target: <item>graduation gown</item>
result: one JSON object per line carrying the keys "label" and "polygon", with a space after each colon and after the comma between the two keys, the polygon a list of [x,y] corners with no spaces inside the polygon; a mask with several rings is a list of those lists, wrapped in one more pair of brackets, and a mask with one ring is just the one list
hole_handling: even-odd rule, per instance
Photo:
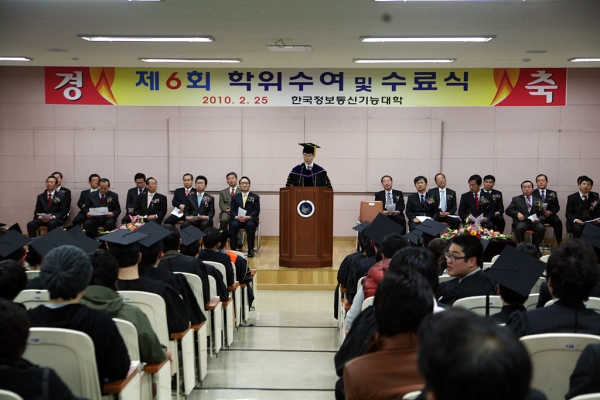
{"label": "graduation gown", "polygon": [[206,261],[217,262],[223,264],[225,268],[226,272],[226,276],[227,286],[232,286],[234,283],[234,275],[233,268],[230,257],[223,253],[206,249],[202,249],[199,254],[199,259]]}
{"label": "graduation gown", "polygon": [[493,295],[497,295],[497,285],[488,279],[488,278],[483,271],[479,270],[474,274],[464,278],[459,284],[459,278],[457,278],[441,283],[436,296],[438,302],[443,304],[452,305],[456,300],[467,297],[484,295],[488,294]]}
{"label": "graduation gown", "polygon": [[295,166],[287,177],[286,187],[295,186],[323,187],[332,188],[332,186],[326,171],[320,166],[314,163],[311,171],[307,169],[305,163]]}
{"label": "graduation gown", "polygon": [[19,395],[24,399],[52,399],[73,400],[77,399],[66,385],[60,378],[55,371],[50,368],[37,366],[22,358],[20,358],[10,365],[0,365],[0,389],[10,391]]}

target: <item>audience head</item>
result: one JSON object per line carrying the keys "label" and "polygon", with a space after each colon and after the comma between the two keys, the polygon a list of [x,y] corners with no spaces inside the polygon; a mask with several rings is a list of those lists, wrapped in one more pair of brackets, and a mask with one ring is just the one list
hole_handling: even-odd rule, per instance
{"label": "audience head", "polygon": [[396,252],[408,246],[408,242],[404,239],[403,239],[401,235],[393,233],[385,236],[381,244],[378,249],[379,253],[381,253],[385,258],[390,259],[393,257]]}
{"label": "audience head", "polygon": [[47,286],[51,299],[57,299],[68,300],[75,299],[89,285],[92,273],[92,266],[88,255],[82,250],[74,246],[64,245],[53,249],[48,253],[44,259],[40,273],[40,278]]}
{"label": "audience head", "polygon": [[527,196],[531,196],[533,192],[533,184],[531,181],[527,180],[522,182],[521,187],[523,195]]}
{"label": "audience head", "polygon": [[49,176],[46,180],[46,188],[48,192],[51,192],[55,190],[56,189],[58,180],[53,176]]}
{"label": "audience head", "polygon": [[443,173],[439,173],[435,175],[434,179],[436,183],[439,188],[445,188],[446,184],[446,178],[444,174]]}
{"label": "audience head", "polygon": [[117,260],[119,268],[125,268],[135,266],[140,262],[141,256],[138,248],[138,244],[136,242],[127,245],[123,245],[115,243],[110,243],[108,247],[109,253]]}
{"label": "audience head", "polygon": [[546,189],[548,183],[548,179],[546,175],[544,174],[538,174],[540,175],[536,176],[536,183],[538,188],[544,190],[542,189]]}
{"label": "audience head", "polygon": [[427,188],[427,178],[423,176],[418,176],[414,178],[414,184],[417,191],[421,193],[425,191]]}
{"label": "audience head", "polygon": [[474,193],[478,193],[480,190],[482,182],[482,179],[480,175],[475,174],[469,177],[468,182],[470,191]]}
{"label": "audience head", "polygon": [[0,299],[5,299],[11,301],[24,289],[27,283],[27,275],[24,267],[14,260],[5,260],[0,262]]}
{"label": "audience head", "polygon": [[91,174],[89,177],[89,184],[92,189],[96,189],[98,186],[100,180],[100,176],[97,174]]}
{"label": "audience head", "polygon": [[430,286],[426,279],[416,271],[411,269],[401,269],[393,272],[389,271],[378,285],[374,300],[373,309],[378,327],[378,332],[383,336],[391,337],[403,332],[416,332],[423,318],[433,311],[433,299]]}
{"label": "audience head", "polygon": [[541,256],[541,254],[538,248],[538,247],[531,243],[522,243],[517,246],[517,250],[525,253],[531,255],[531,256],[539,259]]}
{"label": "audience head", "polygon": [[548,285],[553,297],[566,302],[582,302],[587,300],[592,290],[599,280],[599,271],[594,250],[590,244],[580,239],[576,239],[563,243],[553,251],[548,260],[546,267],[546,276],[548,280]]}
{"label": "audience head", "polygon": [[251,182],[249,178],[246,176],[244,176],[239,179],[239,183],[240,189],[243,193],[247,193],[249,190],[251,186]]}
{"label": "audience head", "polygon": [[12,365],[21,357],[25,350],[29,331],[29,320],[25,309],[18,305],[4,299],[0,299],[0,365]]}
{"label": "audience head", "polygon": [[169,251],[178,250],[179,246],[181,242],[181,237],[179,231],[172,225],[167,224],[162,227],[172,232],[162,240],[164,249],[165,252]]}
{"label": "audience head", "polygon": [[183,242],[179,247],[180,254],[186,255],[188,256],[195,257],[198,255],[200,248],[200,243],[199,241],[195,241],[188,245],[184,245]]}
{"label": "audience head", "polygon": [[449,241],[439,238],[434,238],[436,239],[431,240],[427,246],[427,249],[433,253],[437,260],[438,271],[440,275],[446,268],[446,262],[445,253],[449,246]]}
{"label": "audience head", "polygon": [[55,171],[57,172],[53,172],[51,175],[55,177],[57,181],[57,186],[60,187],[62,185],[63,175],[61,172]]}
{"label": "audience head", "polygon": [[447,271],[450,276],[462,278],[478,268],[483,267],[483,247],[479,239],[473,236],[467,235],[461,235],[451,239],[447,254]]}
{"label": "audience head", "polygon": [[237,186],[238,180],[237,174],[234,172],[230,172],[226,175],[226,179],[228,184],[231,188],[235,188]]}
{"label": "audience head", "polygon": [[35,250],[32,246],[29,246],[29,248],[27,251],[26,255],[25,260],[29,266],[30,270],[39,270],[41,267],[41,263],[42,265],[43,258],[40,253]]}
{"label": "audience head", "polygon": [[483,181],[484,189],[488,191],[492,190],[495,184],[495,177],[492,175],[486,175],[485,177],[484,175]]}
{"label": "audience head", "polygon": [[[0,256],[0,261],[7,260],[12,260],[16,261],[20,264],[23,265],[27,252],[23,246],[19,246],[16,250],[12,251],[13,252],[9,254],[4,256],[5,257]],[[11,230],[1,229],[0,230],[0,237],[1,237],[8,233]],[[31,252],[31,248],[30,246],[30,250]]]}
{"label": "audience head", "polygon": [[218,229],[213,227],[209,227],[205,229],[206,237],[205,235],[202,239],[203,244],[207,249],[212,250],[216,249],[219,245],[221,240],[221,235]]}
{"label": "audience head", "polygon": [[157,189],[158,183],[157,185],[157,180],[153,177],[148,177],[145,183],[149,193],[155,193]]}
{"label": "audience head", "polygon": [[586,195],[592,190],[593,186],[593,180],[590,178],[584,175],[583,175],[577,178],[577,180],[580,192]]}
{"label": "audience head", "polygon": [[208,182],[206,177],[202,175],[198,175],[195,180],[195,185],[197,192],[202,193],[205,191]]}
{"label": "audience head", "polygon": [[106,250],[97,250],[97,251],[89,255],[93,270],[90,285],[93,285],[106,287],[116,291],[117,290],[116,285],[118,279],[119,267],[117,260]]}
{"label": "audience head", "polygon": [[98,189],[98,190],[101,195],[106,195],[108,192],[110,188],[110,183],[109,179],[105,178],[100,179]]}
{"label": "audience head", "polygon": [[136,173],[134,177],[134,180],[138,189],[144,189],[146,184],[146,178],[145,174],[141,173]]}
{"label": "audience head", "polygon": [[434,295],[437,291],[439,286],[439,281],[436,258],[434,254],[430,251],[421,247],[412,247],[408,248],[405,248],[397,252],[393,257],[389,266],[389,271],[393,272],[404,269],[411,269],[415,270],[419,273],[426,279],[430,286],[430,290]]}
{"label": "audience head", "polygon": [[376,250],[374,246],[373,247],[373,242],[365,235],[361,232],[360,234],[363,239],[362,246],[364,252],[367,257],[371,257],[376,255]]}
{"label": "audience head", "polygon": [[192,174],[188,173],[185,173],[182,178],[183,180],[184,187],[187,189],[189,189],[192,187],[194,178]]}
{"label": "audience head", "polygon": [[465,309],[452,308],[443,312],[427,316],[419,328],[419,345],[418,364],[420,372],[425,381],[425,392],[431,399],[440,400],[458,399],[463,400],[525,400],[529,392],[529,386],[532,374],[532,366],[527,350],[513,333],[489,320]]}
{"label": "audience head", "polygon": [[388,191],[392,189],[393,181],[392,177],[388,175],[384,175],[381,179],[382,187],[383,185],[384,190]]}
{"label": "audience head", "polygon": [[164,246],[162,240],[160,240],[149,246],[145,246],[138,244],[139,251],[141,255],[141,263],[145,265],[156,265],[160,258],[162,258]]}

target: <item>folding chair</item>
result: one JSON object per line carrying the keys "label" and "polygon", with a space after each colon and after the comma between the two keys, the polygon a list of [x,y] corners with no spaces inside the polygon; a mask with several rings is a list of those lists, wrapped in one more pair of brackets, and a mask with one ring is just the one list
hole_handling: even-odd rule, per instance
{"label": "folding chair", "polygon": [[50,301],[50,296],[48,290],[22,290],[17,296],[14,300],[15,303],[20,303],[24,305],[27,309],[31,309],[43,304],[48,304]]}
{"label": "folding chair", "polygon": [[530,292],[530,293],[535,294],[535,293],[539,294],[540,288],[542,283],[546,281],[546,278],[542,277],[539,277],[537,281],[532,288]]}
{"label": "folding chair", "polygon": [[[484,317],[486,313],[486,296],[473,296],[471,297],[462,298],[457,300],[453,303],[453,307],[457,307],[464,308]],[[500,297],[501,296],[493,295],[489,297],[489,315],[495,314],[501,311],[502,305],[502,301]]]}
{"label": "folding chair", "polygon": [[[234,282],[233,286],[227,287],[230,293],[230,297],[226,302],[222,302],[223,318],[225,326],[223,330],[223,344],[228,348],[233,342],[234,314],[233,296],[232,298],[231,294],[233,292],[235,297],[235,291],[239,289],[239,282]],[[202,261],[205,263],[213,266],[220,271],[223,277],[224,284],[227,285],[226,270],[224,265],[218,262]],[[237,287],[235,284],[237,283]]]}
{"label": "folding chair", "polygon": [[446,275],[441,275],[443,276],[439,276],[438,279],[439,283],[441,284],[441,283],[449,281],[453,279],[455,279],[457,278],[452,276]]}
{"label": "folding chair", "polygon": [[[255,237],[256,241],[256,245],[254,250],[255,254],[258,254],[261,246],[261,236],[260,219],[257,224]],[[238,231],[242,234],[241,245],[242,246],[244,245],[243,244],[246,239],[246,231],[243,227]]]}
{"label": "folding chair", "polygon": [[496,261],[499,257],[499,255],[496,255],[492,257],[491,262],[492,264],[496,262]]}
{"label": "folding chair", "polygon": [[[171,349],[174,367],[171,372],[177,374],[176,396],[179,396],[180,387],[183,386],[183,390],[186,396],[192,391],[195,385],[195,365],[194,361],[195,357],[193,341],[193,334],[189,327],[186,331],[173,333],[169,335],[167,328],[166,306],[163,298],[157,294],[139,291],[117,291],[123,298],[124,302],[138,306],[147,316],[153,329],[157,335],[160,342]],[[181,351],[181,359],[179,356]]]}
{"label": "folding chair", "polygon": [[34,270],[36,271],[26,271],[28,281],[33,279],[39,276],[40,272],[39,270]]}
{"label": "folding chair", "polygon": [[4,390],[0,389],[0,400],[23,400],[23,398],[19,395],[13,392],[6,390]]}
{"label": "folding chair", "polygon": [[541,257],[540,256],[540,261],[547,263],[550,256],[551,255],[545,255]]}
{"label": "folding chair", "polygon": [[28,344],[23,357],[33,363],[54,369],[75,396],[87,398],[93,400],[99,400],[106,396],[127,400],[139,399],[141,394],[141,378],[139,361],[132,362],[128,375],[125,379],[104,384],[101,391],[92,339],[85,333],[73,330],[58,328],[30,328]]}
{"label": "folding chair", "polygon": [[550,333],[521,337],[521,341],[529,353],[533,367],[533,378],[530,386],[542,391],[551,400],[562,400],[569,389],[569,378],[583,349],[589,344],[600,343],[600,336],[581,334]]}
{"label": "folding chair", "polygon": [[368,307],[373,305],[374,300],[374,296],[371,296],[369,297],[363,301],[361,308],[361,312],[362,311]]}
{"label": "folding chair", "polygon": [[591,393],[589,394],[585,394],[574,397],[569,400],[600,400],[600,393]]}
{"label": "folding chair", "polygon": [[416,400],[421,393],[421,391],[415,391],[407,393],[403,396],[402,400]]}
{"label": "folding chair", "polygon": [[527,300],[523,305],[527,310],[535,309],[537,305],[539,297],[539,293],[530,293]]}
{"label": "folding chair", "polygon": [[216,282],[215,277],[208,275],[209,282],[210,298],[210,303],[206,305],[206,309],[211,311],[210,314],[212,319],[211,322],[211,330],[212,345],[209,350],[211,357],[215,354],[218,354],[222,347],[223,327],[223,318],[222,303],[217,295]]}
{"label": "folding chair", "polygon": [[[245,288],[242,288],[237,277],[237,273],[235,264],[231,261],[231,265],[234,272],[234,283],[233,287],[235,287],[233,299],[234,299],[234,303],[235,317],[234,321],[236,330],[238,328],[241,322],[242,310],[242,299],[243,295],[242,293]],[[237,288],[236,286],[237,283]]]}

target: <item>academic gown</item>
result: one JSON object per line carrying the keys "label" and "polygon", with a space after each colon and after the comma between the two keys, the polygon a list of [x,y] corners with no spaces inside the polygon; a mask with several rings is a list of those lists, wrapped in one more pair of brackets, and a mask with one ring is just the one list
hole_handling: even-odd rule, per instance
{"label": "academic gown", "polygon": [[130,365],[130,361],[125,344],[114,322],[109,314],[89,308],[81,304],[68,304],[58,308],[52,308],[41,306],[27,310],[31,327],[42,327],[72,329],[89,334],[94,344],[96,361],[100,385],[108,381],[126,378]]}
{"label": "academic gown", "polygon": [[349,275],[346,287],[346,297],[350,303],[352,303],[357,292],[358,281],[367,274],[369,270],[377,261],[375,256],[374,256],[360,260],[361,259],[357,260],[355,264],[352,266],[352,270]]}
{"label": "academic gown", "polygon": [[295,166],[289,174],[287,180],[286,187],[293,186],[322,187],[333,188],[327,175],[327,171],[320,166],[313,163],[312,169],[308,170],[303,162],[302,164]]}
{"label": "academic gown", "polygon": [[185,302],[172,287],[159,280],[149,279],[151,278],[139,277],[141,278],[130,280],[124,280],[118,279],[117,284],[118,290],[142,291],[156,294],[161,296],[165,301],[168,330],[170,334],[188,329],[190,321],[189,308]]}
{"label": "academic gown", "polygon": [[0,366],[0,389],[10,391],[19,395],[24,399],[52,399],[73,400],[77,399],[66,385],[60,378],[55,371],[50,368],[37,366],[22,358],[20,358],[9,365],[5,364]]}
{"label": "academic gown", "polygon": [[467,297],[486,295],[497,295],[497,286],[494,282],[490,281],[484,272],[480,270],[475,273],[462,279],[460,283],[458,278],[457,278],[441,283],[436,296],[438,302],[443,304],[452,305],[456,300]]}
{"label": "academic gown", "polygon": [[202,249],[199,254],[199,258],[203,261],[217,262],[223,264],[225,268],[226,272],[226,276],[227,286],[232,286],[234,283],[234,275],[233,268],[230,257],[223,253],[206,249]]}

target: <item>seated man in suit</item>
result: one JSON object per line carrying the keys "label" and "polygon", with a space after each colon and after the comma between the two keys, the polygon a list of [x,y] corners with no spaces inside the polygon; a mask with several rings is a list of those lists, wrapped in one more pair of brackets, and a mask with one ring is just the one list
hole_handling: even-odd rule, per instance
{"label": "seated man in suit", "polygon": [[[66,217],[68,213],[67,200],[64,195],[55,190],[58,180],[53,176],[49,176],[46,181],[46,190],[42,194],[38,195],[34,214],[34,219],[27,224],[28,237],[33,238],[37,236],[37,229],[42,226],[48,226],[48,232],[63,226]],[[46,216],[39,215],[44,213]]]}
{"label": "seated man in suit", "polygon": [[[86,220],[83,225],[87,235],[94,238],[98,229],[101,225],[105,231],[111,231],[116,228],[117,220],[121,212],[118,196],[115,192],[110,191],[110,182],[106,177],[99,180],[99,189],[89,194],[85,206],[88,211]],[[91,208],[97,208],[100,207],[108,207],[108,213],[103,216],[94,216],[89,213]]]}
{"label": "seated man in suit", "polygon": [[415,187],[418,192],[408,196],[406,206],[406,214],[410,231],[414,231],[419,223],[422,222],[416,217],[432,217],[434,211],[432,207],[433,203],[433,197],[426,198],[427,194],[427,178],[423,176],[417,176],[414,180]]}
{"label": "seated man in suit", "polygon": [[190,194],[187,198],[184,213],[185,222],[181,225],[181,229],[184,229],[188,226],[192,225],[203,231],[207,228],[213,226],[213,220],[215,213],[214,197],[206,193],[205,192],[207,185],[207,178],[202,175],[197,176],[195,181],[196,189],[196,193]]}
{"label": "seated man in suit", "polygon": [[180,221],[184,220],[183,212],[184,214],[185,204],[186,200],[189,194],[196,193],[196,191],[193,187],[193,175],[189,173],[183,174],[183,181],[184,187],[176,189],[172,201],[172,205],[179,210],[182,216],[178,217],[172,214],[165,220],[165,224],[174,225]]}
{"label": "seated man in suit", "polygon": [[80,210],[78,214],[73,218],[72,225],[80,225],[84,223],[87,219],[87,214],[88,210],[84,207],[87,199],[91,193],[97,191],[99,186],[100,176],[97,174],[91,174],[89,177],[89,181],[90,189],[83,190],[80,195],[77,205]]}
{"label": "seated man in suit", "polygon": [[126,212],[124,218],[122,219],[122,223],[127,223],[131,222],[130,216],[133,215],[133,212],[137,204],[138,198],[139,197],[147,194],[146,182],[146,178],[145,174],[141,173],[135,173],[134,179],[136,187],[129,189],[127,193],[126,202]]}
{"label": "seated man in suit", "polygon": [[545,174],[541,174],[536,177],[537,188],[534,192],[534,195],[540,197],[543,203],[547,205],[546,209],[544,212],[545,220],[544,222],[550,225],[553,229],[558,245],[560,245],[562,241],[563,230],[563,226],[562,222],[558,216],[558,212],[560,208],[558,197],[555,191],[547,189],[548,179]]}
{"label": "seated man in suit", "polygon": [[[480,225],[489,229],[493,229],[493,223],[490,221],[494,214],[494,207],[491,194],[487,194],[481,190],[482,179],[480,175],[472,175],[468,181],[470,191],[462,194],[459,206],[459,215],[462,221],[466,223],[469,215],[473,215],[476,218],[483,214],[483,218]],[[473,223],[476,221],[469,221],[469,223]]]}
{"label": "seated man in suit", "polygon": [[[593,180],[584,175],[577,178],[577,182],[579,186],[579,191],[568,196],[566,211],[566,222],[567,232],[571,232],[574,238],[580,238],[587,220],[589,221],[600,218],[600,199],[598,193],[591,191],[593,187]],[[592,224],[598,225],[600,221],[593,221]]]}
{"label": "seated man in suit", "polygon": [[202,243],[204,244],[204,248],[199,252],[199,259],[203,261],[208,261],[220,263],[225,266],[226,274],[226,282],[228,287],[234,285],[234,272],[230,257],[228,255],[218,251],[221,243],[221,234],[217,228],[210,227],[205,230],[206,235],[202,239]]}
{"label": "seated man in suit", "polygon": [[240,189],[238,185],[238,178],[236,172],[229,172],[226,177],[226,179],[229,187],[220,191],[219,200],[220,213],[219,218],[219,229],[227,229],[231,218],[230,215],[230,207],[231,199],[235,194],[240,193]]}
{"label": "seated man in suit", "polygon": [[433,188],[428,191],[427,196],[433,198],[434,202],[432,207],[435,211],[432,218],[439,222],[447,223],[451,229],[458,229],[460,225],[460,218],[451,217],[457,212],[456,197],[456,192],[453,190],[446,187],[446,179],[444,174],[438,173],[435,177],[435,181],[437,185],[437,188]]}
{"label": "seated man in suit", "polygon": [[494,188],[495,184],[495,177],[492,175],[487,175],[483,178],[483,182],[484,188],[483,193],[491,195],[494,208],[494,213],[490,221],[494,225],[493,229],[498,232],[503,233],[505,228],[506,223],[503,216],[505,210],[504,209],[502,193]]}
{"label": "seated man in suit", "polygon": [[160,225],[162,222],[167,212],[167,199],[164,195],[157,193],[157,182],[155,178],[149,177],[145,182],[147,193],[138,197],[136,206],[132,215],[144,217],[148,221],[154,222]]}
{"label": "seated man in suit", "polygon": [[441,283],[437,292],[438,302],[444,304],[451,305],[460,298],[490,294],[495,296],[497,292],[497,286],[488,279],[486,275],[481,269],[483,266],[483,247],[479,239],[470,235],[462,235],[451,238],[449,250],[445,253],[447,261],[447,273],[455,279]]}
{"label": "seated man in suit", "polygon": [[[404,213],[405,205],[402,191],[392,189],[393,182],[392,177],[388,175],[385,175],[381,178],[381,182],[384,189],[382,191],[375,193],[375,201],[382,201],[384,207],[383,214],[387,216],[402,227],[401,235],[404,235],[406,230],[406,221],[404,217]],[[386,208],[392,205],[395,205],[395,210],[390,214]]]}
{"label": "seated man in suit", "polygon": [[513,227],[517,241],[521,244],[524,240],[524,234],[526,230],[534,230],[533,244],[538,248],[544,237],[545,229],[543,224],[544,220],[544,214],[542,202],[540,198],[533,195],[533,183],[530,181],[524,181],[521,185],[522,194],[513,198],[506,210],[506,214],[513,219]]}
{"label": "seated man in suit", "polygon": [[53,176],[57,179],[56,191],[64,196],[65,196],[67,213],[71,212],[70,211],[71,203],[72,199],[71,190],[67,188],[62,186],[62,183],[63,177],[62,173],[57,171],[58,172],[53,172],[52,175]]}
{"label": "seated man in suit", "polygon": [[[241,193],[235,195],[231,200],[231,210],[230,214],[232,219],[230,225],[230,231],[232,235],[231,241],[233,249],[237,249],[237,236],[240,229],[245,229],[248,240],[248,258],[254,257],[254,245],[255,233],[259,222],[260,206],[260,197],[254,193],[249,191],[251,184],[249,178],[244,176],[239,181]],[[245,210],[245,215],[240,215],[241,210]]]}

